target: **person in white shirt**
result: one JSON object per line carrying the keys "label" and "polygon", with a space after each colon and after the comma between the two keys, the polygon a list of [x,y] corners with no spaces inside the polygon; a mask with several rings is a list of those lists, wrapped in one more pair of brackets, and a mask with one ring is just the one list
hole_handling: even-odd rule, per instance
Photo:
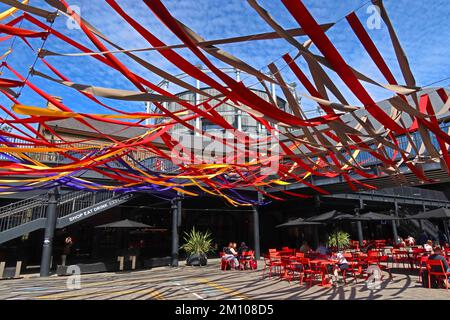
{"label": "person in white shirt", "polygon": [[236,270],[239,266],[239,262],[237,258],[237,254],[238,254],[235,249],[232,242],[230,242],[228,246],[223,249],[224,254],[222,258],[223,259],[227,261],[231,261],[231,264]]}
{"label": "person in white shirt", "polygon": [[349,268],[348,262],[344,256],[342,252],[338,252],[332,256],[332,259],[336,260],[336,265],[332,266],[333,270],[333,276],[332,281],[331,281],[333,285],[336,284],[336,283],[338,279],[338,272],[341,271],[341,272]]}
{"label": "person in white shirt", "polygon": [[425,251],[431,253],[429,252],[433,252],[433,244],[432,240],[428,240],[427,243],[424,244],[424,247]]}
{"label": "person in white shirt", "polygon": [[414,246],[415,244],[415,240],[412,236],[408,236],[405,240],[406,245],[410,246]]}

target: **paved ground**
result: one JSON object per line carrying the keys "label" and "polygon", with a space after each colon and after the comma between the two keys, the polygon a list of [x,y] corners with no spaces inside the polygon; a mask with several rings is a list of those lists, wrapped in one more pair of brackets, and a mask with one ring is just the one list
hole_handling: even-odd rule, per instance
{"label": "paved ground", "polygon": [[395,272],[393,280],[389,280],[387,275],[378,289],[369,290],[363,280],[345,285],[329,288],[316,285],[310,288],[304,284],[300,286],[298,281],[290,283],[275,277],[262,279],[262,270],[252,271],[220,271],[218,265],[218,260],[212,260],[207,267],[190,267],[182,266],[178,268],[163,267],[149,270],[131,272],[94,274],[81,276],[81,289],[68,289],[67,282],[71,282],[72,278],[54,276],[44,279],[33,277],[29,277],[22,279],[0,281],[0,299],[35,299],[42,300],[65,299],[119,299],[123,300],[134,299],[156,299],[160,300],[171,299],[181,300],[186,299],[220,299],[225,300],[258,299],[343,299],[347,300],[384,299],[398,300],[405,299],[450,299],[450,292],[443,289],[426,289],[421,287],[416,273],[409,275],[399,271]]}

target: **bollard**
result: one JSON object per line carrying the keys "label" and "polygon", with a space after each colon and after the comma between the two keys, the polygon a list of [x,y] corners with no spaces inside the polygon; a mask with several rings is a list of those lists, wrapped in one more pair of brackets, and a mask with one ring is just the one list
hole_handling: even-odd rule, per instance
{"label": "bollard", "polygon": [[135,270],[136,264],[136,256],[131,256],[130,255],[129,260],[132,261],[132,265],[131,269],[134,270]]}
{"label": "bollard", "polygon": [[3,261],[1,262],[0,263],[0,279],[4,278],[3,277],[5,266],[6,263]]}
{"label": "bollard", "polygon": [[124,256],[118,256],[119,268],[120,271],[123,271],[124,269]]}
{"label": "bollard", "polygon": [[17,261],[16,264],[16,266],[14,278],[19,278],[21,273],[21,271],[22,261]]}

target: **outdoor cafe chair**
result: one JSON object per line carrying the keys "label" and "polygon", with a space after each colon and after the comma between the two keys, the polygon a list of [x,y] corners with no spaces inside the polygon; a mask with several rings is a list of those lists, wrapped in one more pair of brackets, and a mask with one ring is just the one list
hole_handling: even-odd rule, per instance
{"label": "outdoor cafe chair", "polygon": [[427,266],[428,256],[421,256],[419,262],[419,275],[418,282],[421,282],[422,280],[423,273],[427,268]]}
{"label": "outdoor cafe chair", "polygon": [[428,276],[428,288],[431,288],[431,276],[432,276],[438,279],[436,280],[442,279],[444,280],[446,285],[446,289],[448,290],[448,282],[449,284],[448,277],[450,276],[450,272],[447,272],[444,267],[443,262],[444,261],[438,260],[432,260],[428,259],[426,263],[426,265]]}
{"label": "outdoor cafe chair", "polygon": [[395,263],[396,264],[398,268],[399,267],[401,263],[403,266],[403,268],[410,263],[410,259],[407,251],[399,249],[392,249],[392,265],[393,267]]}
{"label": "outdoor cafe chair", "polygon": [[294,279],[297,273],[301,279],[302,275],[303,277],[303,266],[299,259],[294,257],[289,257],[291,258],[286,258],[285,265],[285,277],[289,282],[289,283]]}
{"label": "outdoor cafe chair", "polygon": [[242,253],[242,254],[239,258],[239,269],[242,270],[246,270],[248,266],[251,269],[256,269],[256,261],[254,257],[254,251],[246,251]]}
{"label": "outdoor cafe chair", "polygon": [[262,276],[264,279],[264,277],[268,268],[269,270],[269,278],[271,278],[274,270],[275,272],[276,273],[281,274],[281,270],[282,264],[280,260],[272,258],[269,254],[269,256],[264,255],[263,257],[264,259],[264,267]]}
{"label": "outdoor cafe chair", "polygon": [[298,258],[304,258],[305,256],[306,255],[302,252],[298,252],[294,255]]}
{"label": "outdoor cafe chair", "polygon": [[323,266],[319,263],[311,263],[311,260],[307,258],[303,258],[298,261],[302,264],[303,274],[300,279],[300,284],[301,286],[304,280],[308,281],[310,288],[312,285],[313,281],[316,281],[318,276],[319,276],[321,280],[319,281],[322,281],[324,270],[323,271]]}
{"label": "outdoor cafe chair", "polygon": [[360,249],[359,246],[359,241],[355,240],[350,240],[349,245],[351,249],[359,250]]}
{"label": "outdoor cafe chair", "polygon": [[227,260],[223,259],[223,257],[225,254],[224,252],[220,252],[220,258],[221,262],[220,267],[221,265],[221,270],[228,270],[229,268],[232,269],[232,261],[234,260]]}
{"label": "outdoor cafe chair", "polygon": [[[388,264],[382,264],[382,262],[386,262],[388,257],[383,255],[384,254],[380,251],[375,250],[375,251],[372,250],[368,252],[367,258],[364,259],[364,261],[363,265],[366,266],[366,270],[365,270],[361,273],[366,273],[367,275],[367,268],[369,268],[369,266],[374,265],[378,267],[381,271],[385,271],[389,274],[389,278],[392,279],[393,277],[391,272],[391,268],[389,268]],[[383,278],[383,275],[380,277]]]}

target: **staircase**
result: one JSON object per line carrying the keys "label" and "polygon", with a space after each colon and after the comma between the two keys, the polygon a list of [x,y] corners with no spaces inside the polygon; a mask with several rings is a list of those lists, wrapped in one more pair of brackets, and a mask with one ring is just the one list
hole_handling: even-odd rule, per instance
{"label": "staircase", "polygon": [[[86,191],[73,191],[61,195],[58,200],[57,209],[57,221],[56,228],[59,229],[93,216],[104,211],[113,208],[130,200],[136,196],[131,193],[116,193],[113,191],[98,191],[94,192]],[[41,195],[0,207],[0,244],[31,232],[45,227],[47,215],[48,195]]]}

